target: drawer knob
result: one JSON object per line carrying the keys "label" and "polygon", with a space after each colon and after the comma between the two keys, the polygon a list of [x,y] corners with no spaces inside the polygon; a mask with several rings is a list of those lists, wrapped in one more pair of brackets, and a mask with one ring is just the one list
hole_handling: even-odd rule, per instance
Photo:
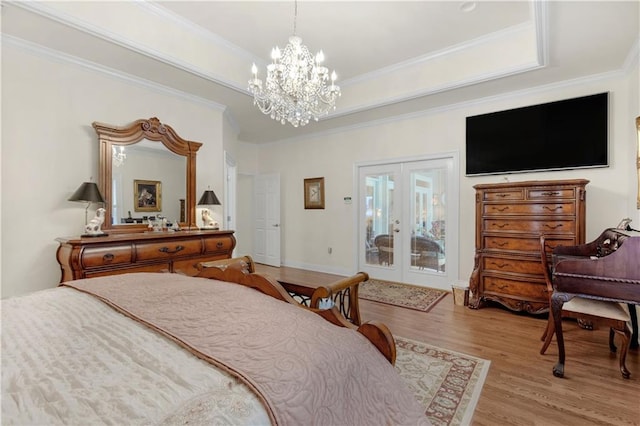
{"label": "drawer knob", "polygon": [[222,248],[224,244],[224,243],[219,241],[219,242],[216,243],[216,247],[218,248]]}
{"label": "drawer knob", "polygon": [[159,251],[165,253],[170,254],[174,254],[179,252],[183,250],[185,246],[177,245],[174,250],[172,250],[167,247],[166,246],[159,249]]}
{"label": "drawer knob", "polygon": [[111,253],[104,254],[102,258],[104,262],[112,262],[114,260],[115,256]]}

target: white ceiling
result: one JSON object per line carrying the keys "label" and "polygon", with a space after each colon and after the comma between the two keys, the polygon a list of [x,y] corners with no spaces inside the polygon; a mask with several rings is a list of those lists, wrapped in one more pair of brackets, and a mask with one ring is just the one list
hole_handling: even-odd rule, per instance
{"label": "white ceiling", "polygon": [[[246,89],[251,63],[256,61],[263,73],[272,47],[278,45],[282,48],[293,31],[295,5],[293,1],[149,1],[124,3],[102,2],[2,2],[2,41],[40,46],[174,89],[222,106],[237,128],[239,140],[257,143],[296,137],[395,116],[530,88],[570,81],[592,75],[623,71],[638,59],[640,32],[640,1],[565,1],[533,2],[524,0],[491,2],[433,1],[319,1],[300,0],[297,6],[296,32],[312,52],[322,49],[326,58],[326,66],[337,71],[343,96],[330,116],[301,128],[282,125],[257,111]],[[203,49],[182,32],[180,27],[203,40],[211,49]],[[460,66],[455,55],[461,52],[473,59]],[[515,45],[520,33],[533,34],[520,46]],[[492,43],[499,54],[486,58]],[[151,25],[151,18],[164,24]],[[144,13],[144,18],[136,18],[136,12]]]}

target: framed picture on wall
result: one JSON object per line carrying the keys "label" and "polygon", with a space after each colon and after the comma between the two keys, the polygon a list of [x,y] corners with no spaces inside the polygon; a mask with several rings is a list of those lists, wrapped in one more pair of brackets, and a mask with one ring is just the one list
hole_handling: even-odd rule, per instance
{"label": "framed picture on wall", "polygon": [[134,180],[134,210],[137,212],[161,212],[161,206],[162,196],[161,187],[161,181],[145,180]]}
{"label": "framed picture on wall", "polygon": [[324,177],[319,177],[317,178],[310,178],[304,179],[304,205],[305,209],[325,209],[324,182]]}

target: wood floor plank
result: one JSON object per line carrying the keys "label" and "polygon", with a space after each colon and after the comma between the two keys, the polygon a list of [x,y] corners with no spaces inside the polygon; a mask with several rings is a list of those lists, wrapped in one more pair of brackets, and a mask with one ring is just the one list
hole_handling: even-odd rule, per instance
{"label": "wood floor plank", "polygon": [[[555,340],[544,355],[539,354],[541,344],[540,337],[546,325],[546,318],[519,314],[497,306],[475,310],[453,304],[453,296],[449,294],[427,313],[364,300],[359,301],[363,321],[377,320],[386,324],[394,335],[425,342],[440,347],[490,360],[491,366],[473,417],[472,425],[565,425],[640,425],[640,355],[638,350],[630,350],[627,356],[627,366],[631,372],[631,379],[623,379],[619,371],[617,357],[608,352],[608,330],[599,329],[591,331],[581,329],[573,322],[567,321],[564,327],[566,352],[565,379],[552,376],[552,368],[558,358]],[[312,280],[314,272],[306,271],[308,280]]]}

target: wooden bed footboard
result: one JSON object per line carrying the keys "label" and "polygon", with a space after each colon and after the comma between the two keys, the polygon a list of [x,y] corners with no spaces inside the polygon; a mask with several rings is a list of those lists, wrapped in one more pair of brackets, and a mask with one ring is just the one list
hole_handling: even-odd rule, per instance
{"label": "wooden bed footboard", "polygon": [[[197,277],[207,278],[236,283],[250,287],[270,296],[318,314],[328,321],[338,326],[356,330],[367,338],[385,357],[391,364],[395,364],[396,354],[396,347],[394,338],[387,326],[376,321],[368,322],[357,326],[345,318],[336,306],[326,309],[319,309],[315,307],[321,298],[326,298],[331,292],[324,286],[317,288],[312,296],[312,307],[307,307],[296,301],[276,279],[265,274],[259,274],[255,272],[255,264],[251,256],[243,256],[234,258],[201,263],[197,265],[198,272]],[[353,276],[343,279],[335,283],[336,288],[343,288],[357,284],[368,279],[368,275],[364,273],[359,273]],[[334,284],[328,287],[334,288]]]}

